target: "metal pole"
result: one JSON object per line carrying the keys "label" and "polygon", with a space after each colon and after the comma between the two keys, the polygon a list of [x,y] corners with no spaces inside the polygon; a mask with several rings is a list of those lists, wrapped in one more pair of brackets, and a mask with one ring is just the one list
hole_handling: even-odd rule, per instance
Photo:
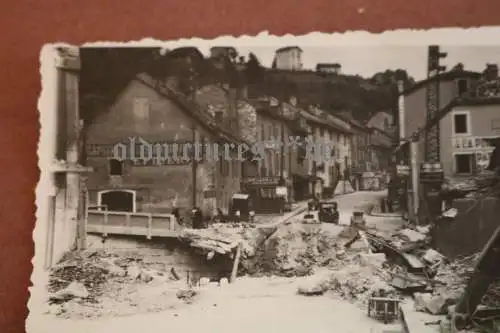
{"label": "metal pole", "polygon": [[197,163],[195,154],[194,145],[196,145],[196,128],[197,127],[193,126],[192,131],[192,138],[193,146],[191,160],[192,158],[191,164],[192,162],[192,202],[193,208],[197,206]]}
{"label": "metal pole", "polygon": [[415,138],[413,138],[410,143],[411,170],[411,181],[413,200],[413,210],[412,212],[415,219],[418,223],[419,200],[420,196],[419,189],[419,178],[418,155],[418,140]]}
{"label": "metal pole", "polygon": [[406,136],[405,119],[405,111],[404,90],[404,82],[403,80],[399,80],[397,81],[398,93],[398,112],[399,118],[398,116],[399,124],[399,135],[400,143],[403,143],[402,142]]}
{"label": "metal pole", "polygon": [[284,171],[285,153],[285,146],[284,148],[285,142],[284,134],[285,130],[285,127],[282,120],[281,125],[281,136],[280,155],[280,180],[284,185]]}

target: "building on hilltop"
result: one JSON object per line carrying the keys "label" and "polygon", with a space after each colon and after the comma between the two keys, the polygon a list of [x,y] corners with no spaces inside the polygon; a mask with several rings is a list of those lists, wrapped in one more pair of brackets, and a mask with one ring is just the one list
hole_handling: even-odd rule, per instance
{"label": "building on hilltop", "polygon": [[276,50],[275,56],[272,67],[276,69],[285,70],[293,70],[291,71],[300,70],[303,68],[302,60],[301,58],[303,51],[300,47],[296,46],[291,46],[285,47]]}
{"label": "building on hilltop", "polygon": [[210,58],[214,58],[227,57],[230,59],[232,59],[236,57],[238,53],[236,49],[237,48],[226,46],[217,46],[215,47],[211,47],[210,50]]}
{"label": "building on hilltop", "polygon": [[318,63],[316,66],[316,71],[322,73],[341,74],[341,65],[338,63]]}

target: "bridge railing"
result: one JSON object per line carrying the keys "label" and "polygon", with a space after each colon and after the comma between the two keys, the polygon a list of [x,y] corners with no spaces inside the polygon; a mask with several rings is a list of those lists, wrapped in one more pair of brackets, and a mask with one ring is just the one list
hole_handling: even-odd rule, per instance
{"label": "bridge railing", "polygon": [[87,212],[87,224],[86,229],[87,233],[99,233],[106,237],[108,234],[125,235],[133,235],[146,236],[149,240],[153,237],[174,237],[178,235],[182,228],[173,214],[157,214],[141,212],[108,211],[105,207],[95,207],[99,209],[89,209]]}

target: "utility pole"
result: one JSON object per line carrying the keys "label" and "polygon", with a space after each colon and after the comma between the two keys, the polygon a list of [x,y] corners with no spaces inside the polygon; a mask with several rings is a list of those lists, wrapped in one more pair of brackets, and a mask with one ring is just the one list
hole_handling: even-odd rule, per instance
{"label": "utility pole", "polygon": [[419,141],[417,135],[413,135],[410,142],[411,173],[412,195],[412,209],[411,214],[414,219],[418,224],[418,216],[420,200],[420,190],[419,175],[418,152],[418,147]]}
{"label": "utility pole", "polygon": [[197,207],[197,162],[196,158],[197,158],[195,150],[196,140],[196,128],[194,125],[192,128],[192,141],[193,143],[191,155],[192,175],[192,203],[193,207]]}
{"label": "utility pole", "polygon": [[281,130],[280,128],[281,135],[280,154],[280,179],[281,185],[284,185],[285,181],[284,176],[284,171],[285,165],[284,167],[285,161],[285,137],[284,139],[285,133],[285,127],[282,119],[281,126]]}
{"label": "utility pole", "polygon": [[[192,129],[192,150],[191,154],[192,178],[192,204],[193,208],[198,206],[197,205],[197,162],[195,154],[195,150],[194,148],[196,144],[196,126],[193,120]],[[188,65],[188,69],[189,91],[188,98],[191,102],[195,103],[196,86],[195,85],[195,76],[196,74],[191,62],[190,57],[187,60]]]}
{"label": "utility pole", "polygon": [[[425,132],[425,161],[422,167],[422,174],[420,178],[422,183],[425,183],[424,188],[424,192],[431,221],[433,220],[434,210],[430,208],[434,206],[443,180],[443,173],[440,158],[440,128],[439,122]],[[426,93],[427,112],[426,113],[426,122],[429,123],[435,118],[439,110],[439,90],[440,85],[439,74],[445,71],[446,67],[440,65],[440,60],[446,57],[448,53],[440,52],[439,46],[435,45],[430,45],[428,51],[428,78],[431,79],[428,83]]]}
{"label": "utility pole", "polygon": [[[439,74],[447,69],[445,66],[440,66],[440,59],[445,58],[448,54],[440,51],[439,46],[435,45],[430,45],[428,53],[428,79],[436,78],[436,80],[431,80],[428,84],[426,92],[427,106],[426,119],[428,123],[434,118],[439,110]],[[426,131],[425,137],[426,143],[425,150],[426,162],[433,163],[440,163],[440,128],[439,123]]]}

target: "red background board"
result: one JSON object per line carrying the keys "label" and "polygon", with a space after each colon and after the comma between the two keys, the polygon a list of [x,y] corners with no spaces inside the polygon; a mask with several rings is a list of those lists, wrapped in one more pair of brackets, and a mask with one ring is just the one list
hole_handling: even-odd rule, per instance
{"label": "red background board", "polygon": [[[264,30],[276,35],[308,33],[312,31],[341,32],[348,30],[367,30],[374,32],[399,28],[411,28],[424,29],[434,27],[500,25],[500,3],[496,0],[420,0],[416,1],[400,0],[307,0],[254,0],[250,1],[232,0],[209,1],[205,0],[174,1],[170,0],[89,0],[85,1],[63,0],[2,0],[0,4],[0,27],[3,31],[0,58],[1,87],[0,100],[1,119],[0,143],[6,150],[0,156],[0,221],[2,228],[0,234],[0,332],[5,333],[24,332],[24,322],[27,315],[26,305],[33,252],[32,231],[35,220],[34,190],[38,177],[36,152],[39,132],[37,101],[40,90],[39,53],[43,44],[51,42],[66,42],[74,44],[101,40],[116,41],[137,40],[148,37],[166,40],[187,37],[213,38],[222,35],[254,35]],[[359,8],[365,8],[361,14]]]}

